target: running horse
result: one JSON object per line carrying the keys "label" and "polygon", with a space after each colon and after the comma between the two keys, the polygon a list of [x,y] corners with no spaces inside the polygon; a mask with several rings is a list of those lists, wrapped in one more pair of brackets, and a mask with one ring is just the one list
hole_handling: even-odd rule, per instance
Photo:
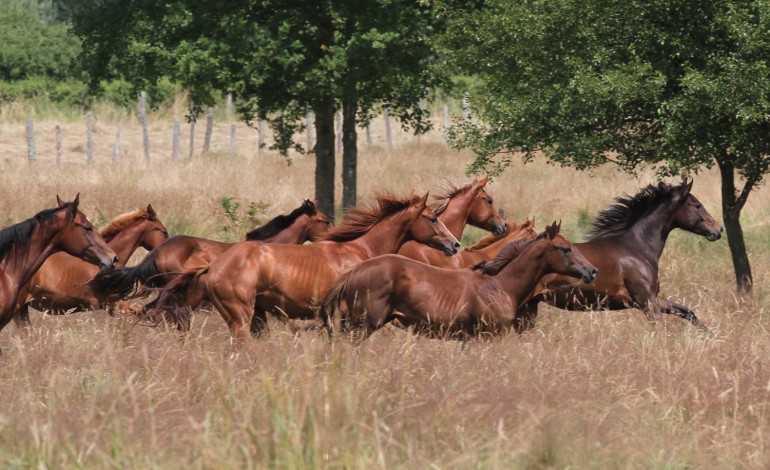
{"label": "running horse", "polygon": [[[18,325],[29,325],[29,307],[51,314],[61,314],[98,308],[104,306],[105,300],[96,296],[86,285],[100,270],[95,266],[61,251],[50,256],[21,291],[18,302],[18,313],[14,318]],[[155,248],[168,239],[168,232],[163,223],[159,220],[153,207],[149,205],[144,208],[120,215],[99,231],[100,235],[111,249],[117,254],[119,260],[115,267],[121,269],[139,246],[149,251]]]}
{"label": "running horse", "polygon": [[354,328],[363,332],[363,339],[397,318],[404,327],[412,327],[419,333],[437,337],[466,337],[484,334],[498,334],[509,330],[513,325],[517,308],[527,297],[538,281],[546,274],[556,273],[579,277],[590,283],[596,276],[596,268],[588,262],[572,244],[559,234],[561,226],[554,223],[533,239],[524,238],[508,243],[493,260],[467,269],[446,269],[428,265],[397,255],[380,256],[361,263],[342,275],[326,295],[321,308],[321,316],[330,331],[334,312],[340,312],[343,302],[347,307],[343,319],[344,331]]}
{"label": "running horse", "polygon": [[0,330],[6,326],[15,313],[16,302],[21,290],[50,255],[62,251],[96,265],[103,269],[111,269],[119,259],[94,229],[90,221],[78,210],[79,194],[72,202],[64,202],[57,197],[58,207],[45,210],[31,218],[0,231]]}
{"label": "running horse", "polygon": [[[506,230],[507,225],[493,204],[493,200],[486,191],[485,187],[488,181],[488,176],[479,180],[475,179],[464,186],[456,187],[449,183],[447,188],[442,195],[435,197],[435,202],[431,205],[432,209],[454,237],[460,239],[467,224],[489,231],[496,235],[502,235]],[[414,241],[404,243],[398,254],[429,264],[438,264],[454,258],[445,256],[439,251]]]}
{"label": "running horse", "polygon": [[180,275],[161,292],[159,307],[184,327],[186,319],[202,300],[209,300],[220,313],[230,329],[233,338],[241,342],[251,334],[259,336],[266,328],[267,313],[293,319],[316,319],[317,306],[336,279],[345,270],[367,259],[389,253],[396,253],[405,242],[412,240],[432,246],[450,256],[457,252],[460,243],[446,228],[427,204],[428,193],[421,197],[414,195],[406,199],[384,196],[377,197],[377,206],[372,208],[351,208],[345,214],[339,226],[323,235],[318,242],[308,245],[284,245],[240,242],[216,259],[206,268],[200,271]]}
{"label": "running horse", "polygon": [[[171,238],[153,250],[136,266],[100,273],[89,282],[89,286],[97,296],[114,300],[125,299],[134,294],[141,294],[138,285],[158,288],[164,286],[175,276],[182,273],[202,269],[235,244],[185,235],[178,235]],[[313,201],[305,200],[302,205],[287,215],[279,215],[264,225],[253,230],[247,234],[247,239],[267,243],[301,244],[307,241],[313,241],[332,227],[332,222],[324,213],[317,209]],[[147,306],[152,308],[153,302]]]}
{"label": "running horse", "polygon": [[519,312],[517,330],[522,331],[532,328],[536,319],[538,303],[543,302],[567,310],[620,309],[635,308],[643,311],[649,319],[656,320],[664,313],[676,315],[687,320],[701,330],[708,331],[692,310],[683,305],[659,297],[659,260],[670,232],[677,228],[703,236],[710,241],[717,241],[724,230],[691,192],[693,180],[675,186],[662,182],[642,188],[636,195],[616,198],[616,203],[599,214],[593,224],[588,242],[575,244],[588,260],[598,266],[599,274],[594,284],[576,284],[575,279],[561,275],[549,275],[539,283],[531,299]]}

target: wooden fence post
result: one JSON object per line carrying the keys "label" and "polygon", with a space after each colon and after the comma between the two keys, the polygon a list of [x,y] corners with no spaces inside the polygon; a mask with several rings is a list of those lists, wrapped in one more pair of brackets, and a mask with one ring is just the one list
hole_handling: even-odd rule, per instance
{"label": "wooden fence post", "polygon": [[307,142],[307,146],[306,150],[309,152],[313,150],[314,140],[313,131],[314,131],[312,118],[312,114],[308,105],[306,115],[306,124]]}
{"label": "wooden fence post", "polygon": [[264,120],[259,119],[258,122],[258,154],[261,158],[264,154],[265,140],[264,136],[265,132]]}
{"label": "wooden fence post", "polygon": [[383,111],[385,122],[386,139],[387,149],[388,153],[392,153],[393,147],[391,129],[388,107],[383,107]]}
{"label": "wooden fence post", "polygon": [[36,162],[36,150],[33,119],[30,115],[26,120],[26,131],[27,145],[28,161],[29,165],[34,165]]}
{"label": "wooden fence post", "polygon": [[230,131],[230,141],[229,150],[230,156],[231,158],[235,158],[236,152],[236,124],[231,124]]}
{"label": "wooden fence post", "polygon": [[336,151],[337,156],[342,153],[342,116],[340,111],[335,112],[335,127],[336,145],[335,144]]}
{"label": "wooden fence post", "polygon": [[116,134],[115,141],[112,153],[112,163],[117,164],[119,160],[121,140],[121,124],[119,121]]}
{"label": "wooden fence post", "polygon": [[232,119],[233,109],[233,99],[232,92],[228,92],[226,99],[226,116],[227,120],[231,120]]}
{"label": "wooden fence post", "polygon": [[148,165],[150,162],[149,136],[148,123],[146,107],[146,103],[147,93],[143,90],[140,94],[138,106],[139,117],[142,128],[143,134],[143,144],[145,160]]}
{"label": "wooden fence post", "polygon": [[181,129],[179,118],[173,115],[172,122],[173,129],[172,134],[172,161],[177,161],[179,157],[181,131]]}
{"label": "wooden fence post", "polygon": [[469,93],[465,92],[463,96],[462,103],[464,114],[464,118],[466,126],[470,126],[471,122],[471,109],[469,97]]}
{"label": "wooden fence post", "polygon": [[207,113],[207,118],[206,129],[204,137],[204,141],[202,151],[202,157],[206,157],[209,151],[210,145],[213,129],[214,111],[213,107],[209,107]]}
{"label": "wooden fence post", "polygon": [[194,147],[195,125],[197,117],[197,113],[192,109],[190,117],[190,125],[189,148],[189,155],[188,159],[192,161],[194,154]]}
{"label": "wooden fence post", "polygon": [[61,127],[57,124],[55,127],[55,140],[56,162],[57,166],[61,166],[62,144],[62,140]]}
{"label": "wooden fence post", "polygon": [[450,136],[451,124],[449,116],[448,104],[444,103],[443,108],[443,122],[445,138],[445,142],[449,144]]}
{"label": "wooden fence post", "polygon": [[86,121],[87,143],[87,165],[93,165],[93,116],[90,110],[86,115]]}

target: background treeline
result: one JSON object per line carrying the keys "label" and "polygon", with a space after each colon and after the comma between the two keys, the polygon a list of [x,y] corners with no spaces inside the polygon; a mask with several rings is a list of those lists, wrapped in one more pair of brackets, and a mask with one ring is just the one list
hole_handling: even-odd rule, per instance
{"label": "background treeline", "polygon": [[[0,102],[30,99],[43,99],[66,106],[88,107],[94,99],[102,99],[121,107],[133,106],[136,102],[136,91],[130,83],[122,79],[102,80],[95,89],[89,89],[87,75],[79,58],[81,51],[81,40],[70,31],[71,26],[70,17],[75,2],[68,0],[42,1],[33,0],[0,0],[0,91]],[[169,80],[162,80],[151,89],[150,102],[155,106],[170,98],[181,89]]]}

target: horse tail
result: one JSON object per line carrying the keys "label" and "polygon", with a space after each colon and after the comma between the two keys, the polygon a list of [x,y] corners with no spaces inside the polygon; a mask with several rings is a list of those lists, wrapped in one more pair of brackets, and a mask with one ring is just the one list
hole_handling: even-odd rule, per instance
{"label": "horse tail", "polygon": [[150,287],[161,287],[165,282],[164,276],[159,276],[160,272],[156,262],[156,251],[151,251],[138,265],[99,272],[95,277],[88,281],[87,285],[97,297],[104,298],[116,296],[122,299],[150,294],[145,289],[141,288],[142,285]]}
{"label": "horse tail", "polygon": [[325,296],[320,309],[319,313],[326,329],[331,333],[333,330],[333,320],[336,313],[341,311],[342,303],[347,295],[348,285],[355,267],[342,274],[335,282]]}
{"label": "horse tail", "polygon": [[163,319],[173,324],[179,329],[185,331],[189,328],[190,319],[193,311],[203,298],[204,294],[199,278],[208,272],[208,266],[197,271],[190,271],[176,275],[165,287],[161,288],[153,309],[153,313],[147,312],[152,316],[158,315]]}

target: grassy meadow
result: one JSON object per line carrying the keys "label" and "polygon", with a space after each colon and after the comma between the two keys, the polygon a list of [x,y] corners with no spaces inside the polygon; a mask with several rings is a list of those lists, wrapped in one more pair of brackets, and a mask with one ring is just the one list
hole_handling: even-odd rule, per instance
{"label": "grassy meadow", "polygon": [[[397,329],[382,330],[356,348],[342,340],[330,345],[320,333],[293,335],[282,323],[272,322],[269,337],[253,341],[232,357],[228,330],[218,314],[196,314],[191,335],[183,342],[172,332],[139,325],[131,318],[112,318],[102,311],[59,317],[32,312],[32,327],[25,332],[10,324],[0,335],[0,395],[7,401],[0,412],[0,468],[414,468],[453,469],[568,468],[770,468],[770,338],[768,324],[770,187],[763,186],[750,196],[743,218],[755,281],[756,303],[737,301],[726,239],[712,243],[689,233],[674,232],[662,257],[661,294],[692,307],[715,334],[711,340],[677,317],[652,326],[639,311],[570,313],[542,306],[537,327],[529,333],[461,344],[418,337]],[[134,116],[98,105],[94,111],[94,166],[85,166],[85,119],[76,113],[14,103],[0,107],[0,224],[11,225],[55,204],[56,193],[69,200],[80,191],[82,209],[97,225],[151,202],[171,232],[235,240],[255,224],[289,211],[313,194],[313,157],[292,155],[292,164],[268,150],[259,156],[256,131],[237,123],[237,156],[229,158],[230,121],[219,112],[208,158],[199,157],[206,121],[196,124],[196,158],[189,162],[189,127],[183,123],[180,162],[171,162],[171,116],[185,114],[178,101],[152,114],[150,124],[151,166],[144,164],[141,131]],[[528,165],[516,164],[487,188],[512,221],[534,216],[540,231],[546,222],[563,220],[563,232],[573,241],[581,241],[589,220],[618,194],[631,193],[656,179],[651,173],[635,178],[607,168],[581,173],[540,162]],[[374,145],[367,149],[365,134],[360,133],[359,196],[364,204],[377,192],[437,191],[445,180],[465,182],[464,168],[473,155],[446,149],[440,129],[418,140],[394,126],[395,152],[385,152],[382,120],[372,126]],[[707,170],[696,177],[693,193],[721,220],[719,176]],[[31,168],[26,161],[24,118],[34,115],[38,163]],[[62,165],[56,166],[53,128],[59,123],[63,130]],[[119,121],[122,125],[120,162],[113,166],[110,157]],[[463,243],[470,244],[484,234],[468,228]],[[221,198],[240,203],[226,214]]]}

